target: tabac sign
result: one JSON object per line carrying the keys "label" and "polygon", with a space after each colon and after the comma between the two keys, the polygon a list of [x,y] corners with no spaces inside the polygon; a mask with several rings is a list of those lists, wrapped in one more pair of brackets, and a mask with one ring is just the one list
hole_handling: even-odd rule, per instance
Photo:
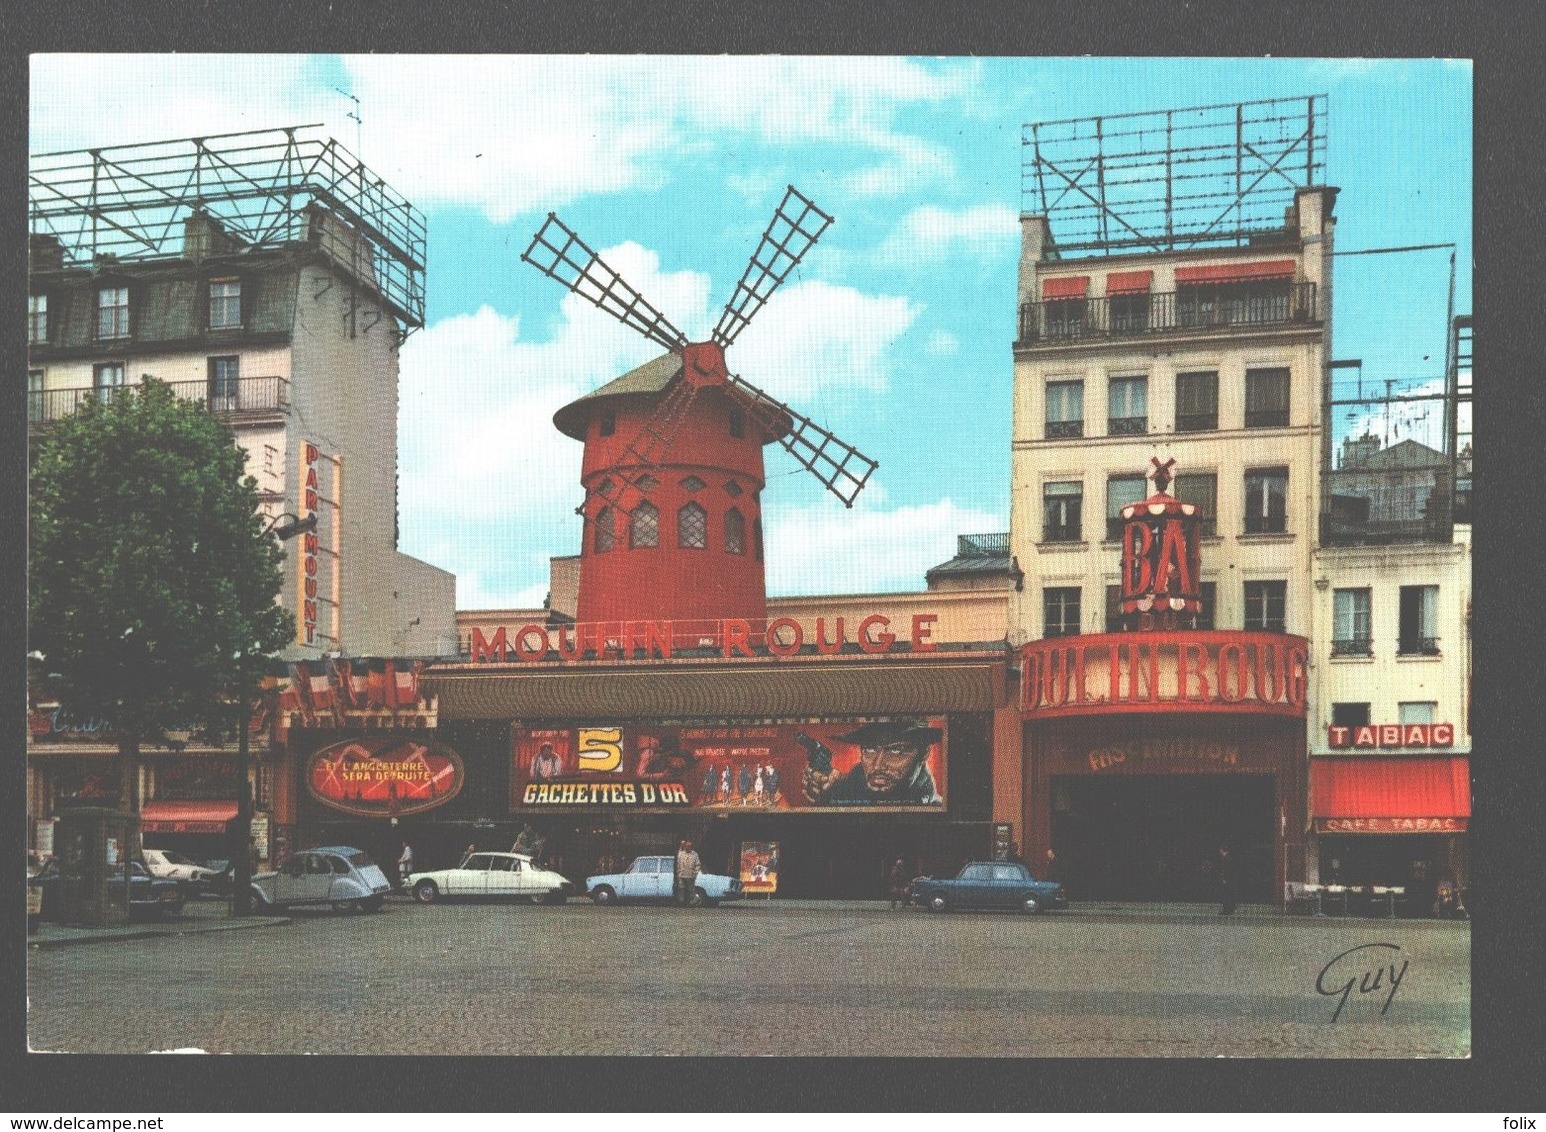
{"label": "tabac sign", "polygon": [[313,799],[346,813],[369,817],[394,817],[422,812],[443,805],[457,795],[465,782],[462,759],[447,746],[415,736],[379,734],[334,743],[316,752],[307,763],[306,784]]}

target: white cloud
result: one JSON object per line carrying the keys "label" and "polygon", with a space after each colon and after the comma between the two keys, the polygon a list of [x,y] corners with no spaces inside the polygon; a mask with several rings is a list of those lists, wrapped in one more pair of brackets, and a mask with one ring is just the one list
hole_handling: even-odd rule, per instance
{"label": "white cloud", "polygon": [[1003,255],[1018,245],[1019,221],[1013,209],[1002,204],[983,204],[953,211],[932,205],[919,206],[906,214],[874,253],[877,263],[890,266],[919,266],[936,263],[953,254],[963,254],[982,259]]}
{"label": "white cloud", "polygon": [[945,356],[957,354],[960,348],[960,340],[955,334],[942,330],[935,330],[929,336],[925,344],[925,353],[934,356]]}
{"label": "white cloud", "polygon": [[924,589],[924,572],[954,556],[957,535],[1007,530],[1006,517],[958,505],[948,498],[932,503],[889,510],[858,508],[846,510],[833,500],[812,507],[775,510],[768,516],[765,534],[768,592],[775,596],[800,596],[835,592],[852,593],[913,591]]}

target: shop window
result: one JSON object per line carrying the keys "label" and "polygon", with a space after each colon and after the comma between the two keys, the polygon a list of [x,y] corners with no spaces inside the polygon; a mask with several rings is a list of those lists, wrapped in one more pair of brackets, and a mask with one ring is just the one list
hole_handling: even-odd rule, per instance
{"label": "shop window", "polygon": [[48,340],[48,294],[30,294],[28,301],[28,344],[45,344]]}
{"label": "shop window", "polygon": [[677,511],[678,546],[682,548],[695,549],[707,549],[707,511],[695,502],[689,502]]}
{"label": "shop window", "polygon": [[1211,537],[1217,535],[1217,475],[1213,473],[1176,474],[1172,487],[1173,496],[1181,501],[1196,504],[1200,514],[1199,532],[1203,537]]}
{"label": "shop window", "polygon": [[1244,424],[1246,428],[1286,427],[1289,423],[1289,370],[1285,368],[1247,370],[1245,376],[1245,415]]}
{"label": "shop window", "polygon": [[1074,438],[1083,436],[1083,382],[1079,381],[1049,382],[1046,389],[1045,437],[1050,438]]}
{"label": "shop window", "polygon": [[1404,724],[1430,724],[1435,722],[1437,707],[1437,701],[1405,701],[1398,703],[1398,722]]}
{"label": "shop window", "polygon": [[1249,581],[1244,584],[1244,629],[1250,631],[1284,632],[1286,625],[1286,581]]}
{"label": "shop window", "polygon": [[209,329],[237,329],[241,327],[241,282],[235,279],[212,280],[209,285]]}
{"label": "shop window", "polygon": [[634,549],[659,547],[659,511],[654,505],[646,501],[635,508],[630,517],[630,548]]}
{"label": "shop window", "polygon": [[44,370],[28,370],[28,399],[27,404],[28,420],[32,422],[44,420]]}
{"label": "shop window", "polygon": [[239,407],[239,357],[235,356],[211,357],[208,363],[208,389],[210,411],[233,411]]}
{"label": "shop window", "polygon": [[1367,588],[1335,589],[1333,596],[1333,625],[1332,656],[1367,656],[1372,654],[1371,614],[1372,604],[1372,591]]}
{"label": "shop window", "polygon": [[598,512],[594,520],[593,549],[594,553],[601,553],[613,550],[615,543],[615,511],[609,506],[603,506]]}
{"label": "shop window", "polygon": [[1439,655],[1436,621],[1438,586],[1404,586],[1400,588],[1398,654],[1403,655]]}
{"label": "shop window", "polygon": [[123,388],[125,376],[124,364],[119,362],[96,364],[93,371],[93,383],[97,398],[104,403],[109,403],[117,390]]}
{"label": "shop window", "polygon": [[125,286],[108,286],[98,290],[98,316],[97,337],[102,340],[128,338],[130,331],[129,289]]}
{"label": "shop window", "polygon": [[1245,533],[1279,533],[1286,530],[1286,500],[1288,472],[1286,468],[1250,469],[1245,476]]}
{"label": "shop window", "polygon": [[732,508],[726,513],[724,526],[725,550],[728,554],[744,555],[746,548],[746,528],[745,517],[739,509]]}
{"label": "shop window", "polygon": [[1371,704],[1367,702],[1344,702],[1332,704],[1331,726],[1354,728],[1369,725],[1371,717]]}
{"label": "shop window", "polygon": [[1143,501],[1147,494],[1147,478],[1141,475],[1109,476],[1107,484],[1106,535],[1107,540],[1118,540],[1122,538],[1124,522],[1120,514],[1123,507]]}
{"label": "shop window", "polygon": [[1044,489],[1044,517],[1043,542],[1078,542],[1081,538],[1082,482],[1060,482],[1045,484]]}
{"label": "shop window", "polygon": [[1175,432],[1211,431],[1218,429],[1218,375],[1216,371],[1201,371],[1177,374]]}
{"label": "shop window", "polygon": [[1080,589],[1076,587],[1054,587],[1044,589],[1044,638],[1078,635],[1080,627]]}
{"label": "shop window", "polygon": [[1146,434],[1147,430],[1147,378],[1143,376],[1114,378],[1110,381],[1108,391],[1108,435]]}

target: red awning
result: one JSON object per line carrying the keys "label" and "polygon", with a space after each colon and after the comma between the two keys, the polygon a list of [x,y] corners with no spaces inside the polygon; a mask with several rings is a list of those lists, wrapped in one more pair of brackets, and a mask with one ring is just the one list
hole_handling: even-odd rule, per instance
{"label": "red awning", "polygon": [[141,827],[143,831],[185,833],[225,833],[227,822],[237,817],[237,805],[235,801],[200,801],[160,801],[144,803],[141,810]]}
{"label": "red awning", "polygon": [[1141,271],[1119,272],[1108,273],[1106,277],[1106,292],[1108,296],[1146,293],[1150,290],[1153,271]]}
{"label": "red awning", "polygon": [[1453,832],[1465,830],[1471,810],[1468,758],[1324,757],[1310,760],[1311,809],[1318,832]]}
{"label": "red awning", "polygon": [[1295,261],[1283,260],[1222,264],[1177,268],[1175,274],[1177,284],[1223,283],[1289,277],[1295,274]]}
{"label": "red awning", "polygon": [[1042,284],[1042,295],[1044,300],[1051,300],[1084,297],[1087,293],[1089,280],[1088,276],[1046,278]]}

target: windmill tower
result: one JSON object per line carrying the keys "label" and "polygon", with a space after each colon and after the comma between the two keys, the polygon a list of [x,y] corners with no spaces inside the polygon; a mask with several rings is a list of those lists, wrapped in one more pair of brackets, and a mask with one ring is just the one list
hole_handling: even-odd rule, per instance
{"label": "windmill tower", "polygon": [[521,258],[669,351],[557,411],[553,422],[561,432],[585,443],[581,479],[585,492],[577,617],[580,622],[748,620],[759,634],[767,615],[761,517],[763,446],[776,441],[849,507],[878,464],[793,409],[728,370],[724,353],[833,219],[790,185],[708,342],[691,342],[551,212]]}

